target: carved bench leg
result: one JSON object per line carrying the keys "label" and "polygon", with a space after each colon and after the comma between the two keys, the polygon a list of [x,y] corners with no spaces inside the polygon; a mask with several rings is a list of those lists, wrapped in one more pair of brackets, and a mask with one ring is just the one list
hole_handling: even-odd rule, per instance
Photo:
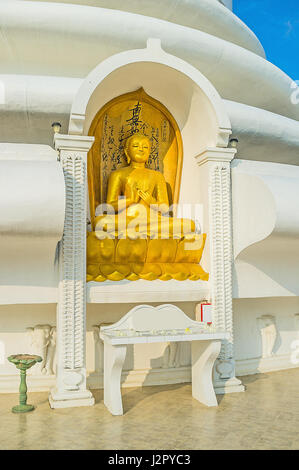
{"label": "carved bench leg", "polygon": [[214,363],[219,354],[221,346],[221,341],[192,341],[192,396],[199,401],[207,406],[218,406],[212,380],[212,372]]}
{"label": "carved bench leg", "polygon": [[121,392],[121,377],[122,369],[126,354],[126,345],[112,345],[105,342],[104,345],[104,403],[105,405],[113,415],[123,415],[123,410]]}

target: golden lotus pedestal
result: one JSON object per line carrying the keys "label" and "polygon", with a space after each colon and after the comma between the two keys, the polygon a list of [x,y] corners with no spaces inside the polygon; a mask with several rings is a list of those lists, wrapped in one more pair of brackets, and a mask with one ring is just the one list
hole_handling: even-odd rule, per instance
{"label": "golden lotus pedestal", "polygon": [[158,279],[165,281],[173,279],[183,281],[188,279],[194,281],[199,280],[208,280],[209,274],[205,272],[199,264],[202,256],[206,238],[206,234],[197,235],[191,239],[138,239],[134,240],[130,239],[112,239],[106,238],[102,240],[98,239],[95,232],[88,232],[87,237],[87,282],[91,281],[102,282],[106,280],[117,281],[125,279],[133,281],[140,279],[152,281]]}

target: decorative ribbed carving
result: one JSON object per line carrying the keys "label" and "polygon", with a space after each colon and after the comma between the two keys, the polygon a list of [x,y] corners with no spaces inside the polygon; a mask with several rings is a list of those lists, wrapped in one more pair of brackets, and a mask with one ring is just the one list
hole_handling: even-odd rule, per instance
{"label": "decorative ribbed carving", "polygon": [[232,300],[232,238],[231,205],[230,176],[230,162],[224,162],[213,166],[211,173],[211,215],[212,237],[213,288],[213,296],[214,316],[213,320],[217,327],[223,328],[230,333],[230,337],[229,341],[223,343],[219,358],[221,360],[227,360],[233,358],[233,323]]}
{"label": "decorative ribbed carving", "polygon": [[64,233],[62,241],[62,288],[63,316],[62,320],[63,344],[63,363],[65,369],[74,369],[84,367],[85,323],[85,266],[86,250],[85,246],[86,229],[85,225],[86,217],[86,197],[85,193],[86,165],[84,156],[79,154],[61,155],[61,161],[64,173],[66,189],[66,204]]}
{"label": "decorative ribbed carving", "polygon": [[59,252],[60,279],[59,286],[59,295],[57,313],[57,365],[56,388],[51,390],[49,400],[51,408],[62,408],[70,406],[89,406],[94,404],[94,399],[86,386],[85,350],[86,338],[86,292],[86,216],[87,170],[86,166],[87,154],[93,143],[94,137],[63,135],[56,133],[54,137],[55,147],[59,152],[59,157],[65,180],[65,216],[63,237],[60,243]]}

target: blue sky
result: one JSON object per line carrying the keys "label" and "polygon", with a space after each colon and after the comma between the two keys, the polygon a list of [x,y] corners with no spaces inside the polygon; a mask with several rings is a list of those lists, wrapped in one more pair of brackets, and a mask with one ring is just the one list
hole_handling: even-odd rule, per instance
{"label": "blue sky", "polygon": [[268,60],[276,65],[289,75],[293,80],[299,80],[299,0],[234,0],[234,13],[256,34],[263,46]]}

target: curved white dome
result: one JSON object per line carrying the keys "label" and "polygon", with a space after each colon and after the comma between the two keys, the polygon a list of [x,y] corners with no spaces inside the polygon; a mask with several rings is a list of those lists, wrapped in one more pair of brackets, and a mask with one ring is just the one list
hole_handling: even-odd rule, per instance
{"label": "curved white dome", "polygon": [[[1,31],[0,48],[0,58],[2,74],[49,75],[67,77],[85,77],[99,62],[118,52],[131,49],[144,48],[148,37],[159,37],[166,52],[176,55],[195,66],[211,81],[222,97],[228,99],[263,108],[296,119],[298,115],[289,99],[291,80],[281,71],[267,61],[243,48],[200,31],[149,17],[114,10],[61,4],[21,1],[0,4]],[[18,2],[18,9],[14,6]]]}
{"label": "curved white dome", "polygon": [[[149,37],[160,38],[164,50],[183,59],[197,68],[214,85],[221,97],[231,102],[227,107],[232,116],[233,132],[242,134],[243,148],[258,134],[262,140],[270,131],[259,124],[261,116],[267,116],[268,123],[278,115],[285,116],[284,126],[293,128],[290,133],[295,135],[299,117],[299,108],[291,103],[292,80],[280,70],[262,57],[263,51],[254,34],[227,8],[217,0],[106,0],[67,0],[63,2],[51,0],[46,2],[22,0],[10,1],[0,2],[0,52],[2,95],[0,92],[0,105],[2,125],[1,141],[8,142],[50,143],[51,139],[50,125],[55,120],[60,120],[66,132],[72,101],[82,81],[95,66],[111,55],[127,50],[144,48]],[[256,109],[260,116],[255,124],[254,114],[248,109]],[[297,152],[297,141],[292,140]],[[287,139],[288,130],[282,140]]]}
{"label": "curved white dome", "polygon": [[[177,1],[171,0],[97,0],[46,0],[47,3],[75,5],[79,5],[87,7],[105,8],[138,14],[168,21],[177,24],[197,29],[238,45],[258,54],[264,57],[264,51],[260,43],[252,31],[236,16],[222,5],[226,3],[231,4],[231,1],[223,2],[219,0],[181,0]],[[32,0],[41,3],[39,0]]]}

